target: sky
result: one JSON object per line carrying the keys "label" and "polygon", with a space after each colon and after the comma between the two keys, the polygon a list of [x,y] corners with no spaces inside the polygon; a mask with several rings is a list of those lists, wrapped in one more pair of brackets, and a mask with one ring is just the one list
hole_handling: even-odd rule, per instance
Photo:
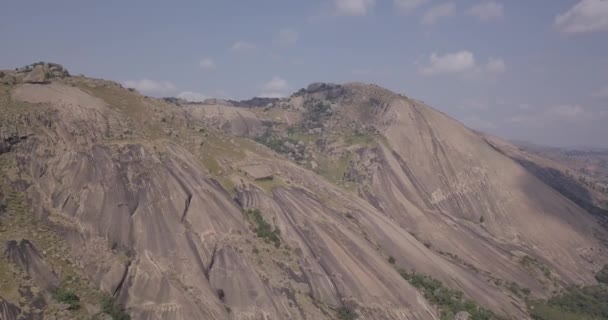
{"label": "sky", "polygon": [[283,97],[313,82],[358,82],[373,83],[422,101],[473,128],[510,139],[524,140],[540,144],[569,147],[582,146],[608,147],[608,0],[270,0],[164,1],[0,0],[0,69],[10,69],[38,61],[60,62],[73,73],[117,81],[150,96],[176,96],[195,101],[209,97],[245,99],[255,96]]}

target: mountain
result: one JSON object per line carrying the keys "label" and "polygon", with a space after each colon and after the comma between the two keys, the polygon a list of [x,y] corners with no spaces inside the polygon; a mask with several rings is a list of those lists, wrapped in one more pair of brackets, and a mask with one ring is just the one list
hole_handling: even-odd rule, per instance
{"label": "mountain", "polygon": [[602,148],[560,148],[535,145],[525,145],[514,143],[527,152],[552,160],[565,166],[569,169],[577,172],[590,178],[605,188],[608,184],[608,149]]}
{"label": "mountain", "polygon": [[572,285],[596,285],[595,275],[607,263],[606,232],[598,216],[590,213],[507,151],[512,144],[473,131],[423,103],[373,85],[315,83],[283,99],[258,99],[240,104],[215,99],[199,104],[143,96],[114,82],[70,75],[62,66],[44,63],[15,71],[2,71],[0,84],[0,200],[0,240],[7,247],[0,261],[0,315],[5,319],[127,318],[138,319],[439,319],[529,319],[529,301],[548,298]]}
{"label": "mountain", "polygon": [[[596,215],[604,224],[608,215],[608,186],[606,178],[607,172],[604,164],[608,159],[608,151],[601,149],[571,149],[551,147],[529,144],[524,144],[517,142],[513,145],[497,140],[493,145],[526,168],[546,183],[591,213]],[[490,136],[488,141],[494,140]]]}

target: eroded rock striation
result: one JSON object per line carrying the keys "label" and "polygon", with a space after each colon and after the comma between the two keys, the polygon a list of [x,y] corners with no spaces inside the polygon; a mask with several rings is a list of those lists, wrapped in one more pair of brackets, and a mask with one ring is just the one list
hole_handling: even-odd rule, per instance
{"label": "eroded rock striation", "polygon": [[[422,103],[369,84],[314,84],[289,97],[241,108],[228,104],[180,105],[144,96],[111,82],[81,77],[52,77],[45,81],[1,85],[1,130],[27,132],[27,138],[2,149],[2,169],[9,183],[2,187],[24,192],[23,206],[58,235],[66,247],[65,259],[134,319],[338,319],[340,314],[356,314],[362,319],[397,320],[441,319],[443,309],[403,277],[405,273],[416,272],[431,276],[501,317],[520,319],[528,317],[524,292],[533,297],[545,297],[564,285],[595,283],[593,275],[606,261],[605,245],[599,240],[606,232],[593,216],[544,183],[475,132]],[[54,261],[40,264],[35,250],[25,242],[9,242],[10,263],[22,265],[44,276],[54,286],[66,279],[65,268]],[[7,211],[12,218],[21,207],[13,197]],[[291,146],[298,146],[303,158],[292,162],[294,156]],[[9,303],[0,310],[7,314],[17,312]],[[93,316],[99,308],[79,311]],[[524,291],[513,292],[513,282]]]}

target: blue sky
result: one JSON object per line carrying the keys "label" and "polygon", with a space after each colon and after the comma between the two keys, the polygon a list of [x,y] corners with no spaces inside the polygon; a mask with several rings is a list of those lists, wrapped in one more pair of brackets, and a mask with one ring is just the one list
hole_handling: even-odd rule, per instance
{"label": "blue sky", "polygon": [[195,100],[207,97],[242,99],[258,95],[277,96],[286,95],[312,82],[360,82],[374,83],[423,101],[474,128],[509,138],[561,146],[608,146],[608,0],[327,0],[293,1],[289,0],[225,1],[52,1],[2,1],[0,16],[0,68],[12,68],[41,60],[62,63],[72,72],[119,81],[154,96],[180,96]]}

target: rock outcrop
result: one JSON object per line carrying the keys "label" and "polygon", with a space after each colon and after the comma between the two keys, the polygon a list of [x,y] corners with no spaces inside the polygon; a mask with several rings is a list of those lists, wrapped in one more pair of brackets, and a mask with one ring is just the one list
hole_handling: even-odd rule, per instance
{"label": "rock outcrop", "polygon": [[47,80],[47,67],[46,69],[44,65],[36,65],[33,69],[33,70],[27,73],[23,79],[24,84],[25,83],[36,83],[41,84],[46,82]]}
{"label": "rock outcrop", "polygon": [[460,312],[459,312],[455,315],[454,320],[469,320],[471,319],[471,315],[467,312],[466,311],[462,311]]}
{"label": "rock outcrop", "polygon": [[47,83],[53,79],[62,79],[70,76],[69,72],[60,64],[52,63],[39,62],[14,70],[6,70],[0,71],[0,84],[8,85],[12,85],[20,83],[39,84],[43,84]]}
{"label": "rock outcrop", "polygon": [[20,241],[9,241],[6,245],[6,250],[5,254],[10,261],[22,269],[36,282],[38,286],[49,292],[57,288],[59,282],[58,278],[42,258],[37,250],[29,240],[22,240]]}
{"label": "rock outcrop", "polygon": [[[444,306],[434,305],[402,275],[410,271],[427,274],[504,318],[527,319],[524,291],[515,293],[507,286],[514,283],[538,299],[563,285],[595,283],[593,275],[607,259],[605,247],[598,239],[606,234],[594,217],[541,181],[474,132],[427,106],[375,86],[315,84],[287,99],[273,102],[263,108],[241,108],[223,105],[176,105],[145,97],[108,82],[78,77],[54,79],[48,84],[25,84],[9,87],[1,109],[20,113],[16,121],[27,129],[28,136],[0,155],[4,163],[10,163],[10,181],[27,195],[25,202],[38,219],[57,232],[69,248],[64,259],[81,269],[91,282],[136,319],[247,319],[338,319],[338,311],[378,320],[437,320]],[[60,274],[56,265],[45,272],[37,258],[36,250],[25,242],[10,242],[10,260],[48,279]],[[293,162],[281,147],[285,141],[307,151],[311,161]],[[270,149],[253,141],[265,134]],[[8,103],[20,102],[18,110]]]}
{"label": "rock outcrop", "polygon": [[252,165],[250,166],[246,166],[241,168],[246,174],[255,180],[269,180],[273,178],[273,175],[270,167],[266,165]]}
{"label": "rock outcrop", "polygon": [[21,312],[20,308],[0,298],[0,319],[5,320],[17,320],[20,318]]}

